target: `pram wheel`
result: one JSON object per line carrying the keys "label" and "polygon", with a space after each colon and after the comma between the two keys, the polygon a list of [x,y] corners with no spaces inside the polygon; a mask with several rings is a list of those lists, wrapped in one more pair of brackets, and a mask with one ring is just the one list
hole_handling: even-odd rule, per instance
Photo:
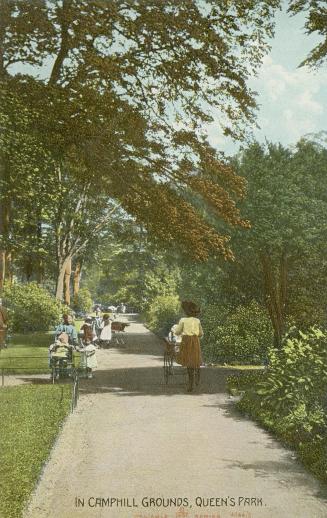
{"label": "pram wheel", "polygon": [[198,387],[200,380],[200,368],[196,368],[198,369],[195,369],[194,379],[196,387],[197,385]]}

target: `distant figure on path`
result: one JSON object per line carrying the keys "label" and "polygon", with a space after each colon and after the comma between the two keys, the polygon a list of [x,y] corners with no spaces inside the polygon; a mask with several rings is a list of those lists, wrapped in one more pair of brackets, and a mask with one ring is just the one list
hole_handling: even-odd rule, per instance
{"label": "distant figure on path", "polygon": [[103,320],[102,313],[100,309],[101,308],[97,308],[96,313],[94,324],[94,328],[98,339],[99,339],[102,328]]}
{"label": "distant figure on path", "polygon": [[177,362],[186,367],[188,372],[188,384],[187,391],[192,393],[193,389],[194,378],[195,376],[195,383],[198,384],[200,377],[200,366],[202,362],[202,358],[199,337],[203,337],[203,331],[200,320],[196,317],[199,315],[200,311],[199,307],[192,301],[182,301],[182,308],[186,315],[186,317],[182,318],[174,329],[174,334],[178,336],[181,335],[182,339],[180,346],[180,350]]}

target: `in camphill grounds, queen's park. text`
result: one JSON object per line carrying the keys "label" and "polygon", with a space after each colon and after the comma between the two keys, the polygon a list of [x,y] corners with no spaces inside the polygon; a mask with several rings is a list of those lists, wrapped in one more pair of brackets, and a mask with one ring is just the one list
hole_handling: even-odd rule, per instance
{"label": "in camphill grounds, queen's park. text", "polygon": [[86,497],[76,496],[74,503],[75,507],[104,508],[123,508],[163,509],[177,509],[180,517],[184,516],[182,509],[200,508],[204,509],[209,508],[219,508],[260,507],[265,505],[262,498],[256,497],[235,496],[219,497],[197,497],[193,500],[189,498],[185,497],[164,498],[160,497],[144,497],[140,500],[133,497],[125,497],[121,498],[113,497],[100,497],[92,496]]}

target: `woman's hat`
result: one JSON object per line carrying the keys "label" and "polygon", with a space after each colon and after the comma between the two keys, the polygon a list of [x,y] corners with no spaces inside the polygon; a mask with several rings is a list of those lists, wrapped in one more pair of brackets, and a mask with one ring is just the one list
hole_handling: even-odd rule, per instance
{"label": "woman's hat", "polygon": [[193,316],[195,317],[199,315],[200,313],[200,309],[198,305],[192,301],[189,301],[185,300],[187,301],[182,301],[181,306],[185,313],[189,316]]}

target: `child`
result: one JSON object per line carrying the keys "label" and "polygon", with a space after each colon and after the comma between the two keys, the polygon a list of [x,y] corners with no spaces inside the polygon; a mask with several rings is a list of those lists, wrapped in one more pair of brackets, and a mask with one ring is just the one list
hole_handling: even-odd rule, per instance
{"label": "child", "polygon": [[80,331],[84,334],[82,338],[84,343],[91,342],[93,342],[96,338],[96,334],[93,327],[93,321],[92,317],[88,316],[87,318],[86,316],[84,323],[81,327]]}
{"label": "child", "polygon": [[103,320],[100,309],[98,308],[97,307],[96,314],[96,315],[94,323],[94,329],[98,340],[100,337],[100,336],[102,328]]}
{"label": "child", "polygon": [[103,316],[103,320],[102,329],[100,335],[100,346],[104,347],[108,346],[112,338],[112,334],[111,325],[112,323],[110,318],[108,314],[104,314]]}
{"label": "child", "polygon": [[173,325],[170,331],[168,336],[168,340],[176,345],[181,343],[181,339],[182,340],[181,336],[176,335],[175,332],[177,329],[177,324]]}
{"label": "child", "polygon": [[84,355],[84,366],[86,367],[87,377],[90,379],[94,378],[93,377],[93,372],[91,371],[97,367],[96,348],[94,344],[88,339],[86,339],[85,338],[83,347],[80,347],[79,350],[80,351],[85,354]]}

